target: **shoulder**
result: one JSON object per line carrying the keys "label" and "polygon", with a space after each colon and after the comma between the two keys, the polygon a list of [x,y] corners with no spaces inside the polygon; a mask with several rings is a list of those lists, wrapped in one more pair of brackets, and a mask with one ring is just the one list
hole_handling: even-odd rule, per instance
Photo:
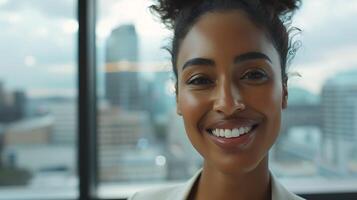
{"label": "shoulder", "polygon": [[178,196],[182,196],[184,192],[184,186],[183,184],[179,184],[179,185],[172,186],[168,186],[163,188],[158,188],[141,191],[135,193],[127,200],[169,200],[177,198]]}
{"label": "shoulder", "polygon": [[134,193],[128,200],[180,200],[185,199],[188,197],[190,192],[192,188],[199,178],[202,170],[201,168],[192,178],[185,183],[159,188],[147,190],[142,191]]}
{"label": "shoulder", "polygon": [[296,195],[289,191],[278,181],[276,177],[271,173],[271,178],[272,196],[272,200],[304,200],[304,199]]}

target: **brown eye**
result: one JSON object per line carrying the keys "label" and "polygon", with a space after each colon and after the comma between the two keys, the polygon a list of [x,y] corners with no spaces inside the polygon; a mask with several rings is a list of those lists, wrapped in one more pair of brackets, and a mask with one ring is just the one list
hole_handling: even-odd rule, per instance
{"label": "brown eye", "polygon": [[254,69],[256,70],[252,70],[247,72],[243,75],[241,79],[244,80],[252,81],[256,81],[261,82],[269,79],[269,78],[265,71],[258,69]]}
{"label": "brown eye", "polygon": [[187,83],[187,84],[192,85],[208,85],[213,83],[213,81],[206,77],[200,76],[196,77],[194,77],[190,79]]}

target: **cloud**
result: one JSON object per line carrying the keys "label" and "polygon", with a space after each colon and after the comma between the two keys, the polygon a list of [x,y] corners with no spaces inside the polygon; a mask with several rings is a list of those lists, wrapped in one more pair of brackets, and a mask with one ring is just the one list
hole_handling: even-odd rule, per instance
{"label": "cloud", "polygon": [[294,24],[301,26],[307,29],[316,29],[316,27],[326,24],[328,24],[331,19],[337,19],[349,17],[356,16],[357,8],[357,1],[345,1],[342,3],[336,4],[335,0],[317,0],[315,1],[303,1],[303,5],[300,10],[298,10],[294,18]]}
{"label": "cloud", "polygon": [[[4,82],[8,87],[13,89],[22,88],[26,90],[30,90],[41,87],[54,88],[71,88],[76,87],[75,81],[76,77],[75,70],[70,71],[70,67],[58,67],[61,66],[67,66],[70,62],[73,69],[76,69],[77,53],[76,20],[60,13],[63,11],[55,11],[50,9],[65,10],[69,8],[64,5],[62,1],[54,3],[53,1],[42,1],[40,2],[45,4],[52,3],[46,12],[42,11],[44,5],[39,5],[40,1],[24,1],[10,0],[0,8],[0,25],[1,29],[0,34],[0,80]],[[56,7],[62,5],[65,7]],[[60,15],[60,17],[55,16]]]}
{"label": "cloud", "polygon": [[293,66],[290,71],[294,72],[298,72],[302,76],[299,78],[292,78],[291,85],[297,85],[307,89],[312,92],[316,94],[320,93],[323,86],[327,80],[340,72],[357,68],[357,61],[356,57],[357,47],[357,43],[349,46],[345,46],[328,51],[321,55],[319,60],[304,63]]}
{"label": "cloud", "polygon": [[[149,12],[149,7],[153,1],[141,0],[123,0],[119,1],[111,0],[107,0],[105,1],[98,1],[98,22],[97,33],[103,37],[107,37],[110,33],[110,31],[123,24],[133,23],[135,26],[139,36],[148,36],[156,38],[161,38],[165,37],[169,35],[169,31],[165,29],[163,25]],[[159,31],[151,31],[153,30],[161,30]]]}
{"label": "cloud", "polygon": [[[72,0],[51,1],[37,0],[0,0],[0,28],[0,80],[5,80],[6,84],[12,87],[41,88],[71,88],[76,87],[75,83],[76,75],[77,44],[76,1]],[[357,26],[354,26],[357,15],[357,1],[346,1],[338,4],[333,0],[304,1],[303,8],[296,15],[294,24],[304,30],[300,38],[303,44],[292,64],[292,71],[299,71],[304,76],[299,83],[318,92],[327,76],[332,75],[337,69],[357,67],[357,63],[354,55],[357,50]],[[103,0],[98,2],[98,27],[101,38],[98,46],[102,46],[110,31],[124,23],[132,22],[136,25],[141,46],[140,53],[143,60],[152,60],[169,59],[167,53],[160,49],[165,43],[159,41],[167,38],[169,34],[148,11],[149,1],[143,0]],[[105,47],[97,50],[99,56],[103,55]]]}
{"label": "cloud", "polygon": [[304,5],[302,9],[296,16],[295,25],[301,28],[303,31],[299,38],[302,42],[302,46],[297,53],[296,57],[293,61],[290,71],[298,71],[302,76],[302,78],[297,78],[292,80],[292,84],[296,84],[304,87],[317,94],[320,92],[324,83],[330,76],[334,76],[337,72],[348,69],[357,68],[357,60],[356,56],[357,48],[357,26],[353,26],[357,17],[357,1],[348,1],[338,4],[331,0],[325,0],[323,1],[304,1]]}
{"label": "cloud", "polygon": [[77,70],[76,63],[72,62],[74,63],[63,64],[59,65],[54,65],[50,66],[47,70],[52,74],[56,76],[67,75],[72,76],[76,76],[77,74],[76,75]]}
{"label": "cloud", "polygon": [[38,12],[47,17],[58,19],[59,18],[72,18],[76,17],[77,9],[76,11],[77,5],[77,1],[75,0],[65,0],[55,1],[33,0],[9,0],[4,4],[0,7],[0,11],[5,11],[22,12],[28,10],[33,10]]}
{"label": "cloud", "polygon": [[344,46],[348,46],[352,44],[357,44],[357,40],[355,36],[357,35],[357,27],[352,24],[356,24],[355,20],[357,17],[357,1],[345,1],[341,4],[337,4],[332,0],[322,0],[318,1],[303,1],[303,7],[295,16],[294,20],[294,25],[304,30],[301,34],[299,39],[301,40],[303,45],[299,51],[294,62],[298,62],[300,64],[308,62],[314,62],[321,59],[322,56],[328,52],[333,51],[337,48],[343,48]]}

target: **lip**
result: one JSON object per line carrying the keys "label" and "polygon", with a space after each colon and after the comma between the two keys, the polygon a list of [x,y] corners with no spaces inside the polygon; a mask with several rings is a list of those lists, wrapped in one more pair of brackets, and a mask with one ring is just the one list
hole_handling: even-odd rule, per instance
{"label": "lip", "polygon": [[254,125],[252,129],[247,133],[238,137],[227,138],[221,137],[216,136],[211,133],[210,133],[207,131],[205,131],[211,141],[221,148],[227,150],[241,150],[248,146],[254,139],[256,134],[256,130],[259,125]]}

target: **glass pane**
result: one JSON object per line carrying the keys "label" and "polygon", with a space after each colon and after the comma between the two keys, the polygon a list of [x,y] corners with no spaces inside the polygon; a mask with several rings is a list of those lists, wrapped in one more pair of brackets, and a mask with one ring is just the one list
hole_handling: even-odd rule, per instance
{"label": "glass pane", "polygon": [[[201,167],[202,159],[192,147],[186,136],[181,118],[175,114],[175,96],[173,88],[173,75],[170,68],[170,55],[161,48],[169,44],[171,35],[149,11],[150,1],[138,0],[129,0],[113,1],[103,0],[98,2],[97,40],[98,64],[98,87],[99,115],[98,128],[100,197],[125,197],[132,192],[143,188],[187,180]],[[334,2],[317,1],[304,1],[301,9],[297,12],[293,25],[302,28],[303,32],[295,38],[303,43],[289,69],[289,104],[283,115],[283,120],[280,137],[270,152],[270,167],[286,186],[296,193],[317,193],[337,189],[336,185],[344,183],[343,189],[357,191],[357,84],[357,60],[355,54],[357,50],[357,29],[351,25],[357,16],[356,1],[338,5]],[[316,9],[322,14],[316,15]]]}
{"label": "glass pane", "polygon": [[176,114],[173,75],[171,71],[168,52],[162,49],[169,37],[169,32],[158,22],[154,20],[148,9],[151,1],[135,0],[124,0],[120,1],[98,1],[97,46],[99,71],[98,76],[98,112],[99,177],[100,183],[105,189],[120,183],[125,187],[130,183],[134,183],[133,187],[120,190],[123,197],[137,187],[135,185],[155,182],[159,184],[163,181],[184,180],[188,178],[200,167],[201,159],[195,152],[186,138],[182,122]]}
{"label": "glass pane", "polygon": [[[302,9],[296,13],[294,25],[304,30],[299,37],[295,37],[303,43],[290,67],[291,76],[289,82],[289,107],[284,111],[280,138],[271,152],[271,166],[274,172],[286,182],[300,192],[353,191],[357,191],[357,125],[357,58],[355,54],[357,50],[357,29],[350,24],[355,24],[354,20],[357,15],[357,1],[352,1],[339,5],[332,1],[303,1]],[[315,14],[318,9],[319,15]],[[345,185],[339,188],[341,184]]]}
{"label": "glass pane", "polygon": [[76,19],[76,1],[68,0],[57,2],[42,0],[0,0],[0,134],[0,199],[49,199],[54,198],[59,199],[76,198],[78,193],[77,188],[76,157],[77,97],[77,86],[76,82],[77,70],[76,46],[78,25]]}

